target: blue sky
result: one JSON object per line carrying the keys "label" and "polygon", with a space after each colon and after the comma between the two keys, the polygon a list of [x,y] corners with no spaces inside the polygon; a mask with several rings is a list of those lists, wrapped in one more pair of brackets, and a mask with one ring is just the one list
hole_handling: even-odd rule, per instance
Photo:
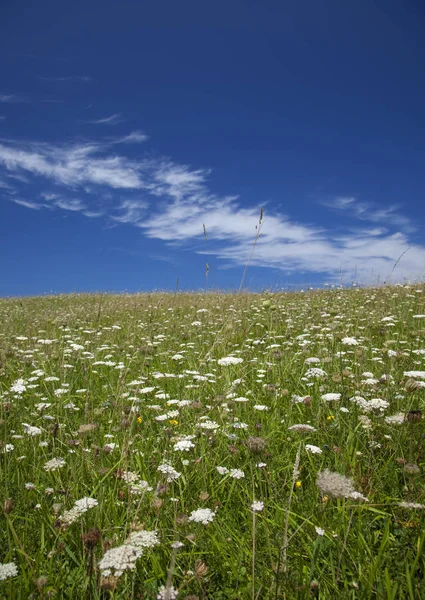
{"label": "blue sky", "polygon": [[[252,289],[347,283],[372,284],[384,281],[422,280],[425,269],[425,109],[425,7],[419,0],[259,2],[243,0],[126,2],[22,2],[3,5],[0,34],[0,296],[71,292],[173,289],[199,289],[205,286],[205,264],[209,263],[209,288],[238,289],[246,261],[251,260],[245,284]],[[264,209],[261,234],[253,251],[260,208]]]}

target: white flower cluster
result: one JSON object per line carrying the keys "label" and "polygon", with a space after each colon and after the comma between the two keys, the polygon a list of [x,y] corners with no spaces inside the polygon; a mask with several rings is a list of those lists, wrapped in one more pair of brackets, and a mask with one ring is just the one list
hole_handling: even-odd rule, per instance
{"label": "white flower cluster", "polygon": [[[13,383],[10,389],[10,391],[17,394],[21,394],[25,392],[26,390],[26,385],[24,380],[22,379],[18,379],[17,381]],[[14,563],[9,563],[12,564]]]}
{"label": "white flower cluster", "polygon": [[47,471],[54,471],[63,467],[66,463],[64,459],[60,458],[54,458],[45,463],[45,464],[43,468]]}
{"label": "white flower cluster", "polygon": [[322,369],[315,367],[311,367],[313,368],[308,369],[305,374],[304,376],[309,379],[317,379],[322,378],[327,376],[327,373]]}
{"label": "white flower cluster", "polygon": [[0,562],[0,581],[3,581],[7,579],[15,576],[19,573],[17,567],[14,562],[8,562],[10,563],[5,563],[1,564]]}
{"label": "white flower cluster", "polygon": [[175,470],[172,466],[166,463],[163,464],[158,466],[157,470],[162,473],[166,476],[167,482],[171,482],[174,481],[179,478],[181,474]]}
{"label": "white flower cluster", "polygon": [[127,539],[125,543],[138,548],[151,548],[156,546],[160,544],[158,537],[158,533],[156,531],[152,531],[140,530],[131,533]]}
{"label": "white flower cluster", "polygon": [[176,600],[178,596],[178,590],[177,590],[172,586],[168,587],[162,586],[158,589],[157,600]]}
{"label": "white flower cluster", "polygon": [[141,530],[141,531],[132,532],[124,544],[120,546],[108,550],[99,562],[98,566],[101,572],[102,576],[107,577],[112,576],[119,577],[127,570],[134,570],[137,559],[141,557],[143,552],[143,548],[152,548],[160,543],[157,536],[157,532]]}
{"label": "white flower cluster", "polygon": [[229,476],[234,479],[243,479],[245,476],[245,472],[239,469],[231,469],[229,473]]}
{"label": "white flower cluster", "polygon": [[34,436],[40,435],[42,432],[42,431],[39,427],[33,426],[30,425],[26,423],[22,423],[23,427],[24,425],[25,433],[33,437]]}
{"label": "white flower cluster", "polygon": [[200,523],[206,525],[213,521],[214,517],[215,517],[215,513],[208,508],[201,508],[196,510],[192,511],[191,515],[190,515],[188,520],[193,522]]}
{"label": "white flower cluster", "polygon": [[195,444],[189,440],[180,440],[174,444],[173,449],[175,451],[189,451],[190,449],[195,447]]}
{"label": "white flower cluster", "polygon": [[326,393],[321,396],[322,400],[327,401],[325,402],[335,401],[339,401],[341,398],[341,393]]}
{"label": "white flower cluster", "polygon": [[226,366],[239,364],[243,362],[243,359],[238,357],[228,356],[229,357],[224,357],[218,360],[217,363],[222,366]]}
{"label": "white flower cluster", "polygon": [[405,417],[404,413],[399,413],[385,417],[385,423],[389,425],[400,425],[404,423],[405,421]]}
{"label": "white flower cluster", "polygon": [[63,525],[68,526],[78,520],[80,516],[86,512],[91,508],[98,506],[98,502],[95,498],[85,497],[83,499],[77,500],[72,508],[64,513],[60,518]]}
{"label": "white flower cluster", "polygon": [[425,371],[417,371],[411,370],[413,371],[405,371],[404,374],[405,377],[408,377],[416,379],[416,378],[421,379],[425,379]]}
{"label": "white flower cluster", "polygon": [[355,396],[351,398],[350,397],[350,401],[356,404],[363,411],[367,413],[375,411],[379,411],[381,412],[385,410],[389,406],[389,402],[385,400],[379,398],[375,398],[370,400],[366,400],[360,396]]}
{"label": "white flower cluster", "polygon": [[305,447],[307,451],[313,454],[322,454],[322,449],[319,447],[314,445],[308,444],[307,443]]}
{"label": "white flower cluster", "polygon": [[362,500],[367,501],[368,499],[355,490],[352,479],[338,473],[326,469],[318,473],[316,483],[323,495],[329,496],[335,498],[351,498],[357,500]]}
{"label": "white flower cluster", "polygon": [[101,572],[102,576],[107,577],[112,576],[119,577],[127,570],[134,570],[137,559],[142,556],[142,550],[134,546],[127,544],[125,544],[108,550],[99,562],[98,566]]}
{"label": "white flower cluster", "polygon": [[209,420],[207,420],[197,425],[199,426],[199,427],[206,430],[211,430],[213,431],[219,428],[219,426],[215,421]]}
{"label": "white flower cluster", "polygon": [[352,346],[357,346],[359,343],[357,339],[353,337],[344,337],[341,341],[343,345]]}

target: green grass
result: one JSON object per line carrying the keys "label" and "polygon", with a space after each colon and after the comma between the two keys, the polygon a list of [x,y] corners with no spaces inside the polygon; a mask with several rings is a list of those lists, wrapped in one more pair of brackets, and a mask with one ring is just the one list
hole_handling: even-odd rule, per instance
{"label": "green grass", "polygon": [[[4,510],[0,514],[0,563],[15,562],[19,574],[0,582],[0,598],[156,598],[161,585],[172,584],[179,598],[221,599],[396,598],[412,600],[425,596],[425,509],[402,508],[400,501],[425,505],[424,468],[424,420],[407,420],[408,410],[424,410],[425,391],[404,373],[425,370],[425,316],[424,286],[402,286],[364,289],[316,291],[292,294],[199,294],[89,295],[0,300],[0,493]],[[123,545],[131,532],[143,529],[157,532],[160,544],[144,550],[135,567],[116,578],[103,578],[98,563],[109,548]],[[315,479],[324,468],[352,478],[354,486],[368,501],[322,496]],[[99,503],[65,527],[63,515],[85,496]],[[213,521],[206,525],[187,519],[199,507],[214,511]],[[387,400],[387,408],[368,411],[351,398]],[[170,483],[157,466],[168,463],[181,475]],[[180,437],[193,436],[189,451],[173,450]],[[43,466],[53,458],[64,458],[64,467],[48,472]],[[146,483],[134,494],[124,472]],[[225,366],[216,361],[231,355],[242,359],[242,363]],[[295,424],[310,424],[316,431],[303,433],[288,429]],[[83,538],[94,527],[100,531],[91,548]],[[311,366],[326,371],[320,378],[304,376]],[[254,515],[250,505],[255,500],[264,502],[264,509]],[[397,425],[385,419],[402,412],[405,421]],[[22,423],[41,428],[41,434],[31,436]],[[341,394],[336,402],[321,399],[326,393]],[[243,470],[244,478],[232,478],[231,469]],[[207,420],[216,423],[215,430],[200,427]],[[13,386],[21,378],[25,389],[18,393]],[[306,445],[318,446],[322,454],[307,451]],[[357,339],[357,345],[347,345],[345,337]],[[226,467],[230,472],[221,475],[216,467]],[[298,474],[293,468],[299,451]]]}

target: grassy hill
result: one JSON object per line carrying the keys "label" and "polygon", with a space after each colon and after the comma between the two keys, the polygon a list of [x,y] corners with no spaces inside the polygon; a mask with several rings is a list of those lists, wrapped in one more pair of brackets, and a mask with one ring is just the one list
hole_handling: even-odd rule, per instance
{"label": "grassy hill", "polygon": [[0,598],[176,598],[204,599],[405,598],[410,600],[425,597],[425,489],[424,485],[425,337],[425,287],[411,286],[319,291],[289,294],[170,294],[61,296],[0,300],[0,491],[3,510],[0,514]]}

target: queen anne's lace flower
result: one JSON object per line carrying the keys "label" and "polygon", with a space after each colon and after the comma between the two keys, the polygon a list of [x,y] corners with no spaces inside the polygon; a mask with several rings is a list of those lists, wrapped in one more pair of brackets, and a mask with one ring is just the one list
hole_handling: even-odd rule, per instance
{"label": "queen anne's lace flower", "polygon": [[5,563],[1,564],[0,562],[0,581],[3,581],[7,579],[15,576],[19,573],[17,567],[14,562],[8,562],[10,563]]}
{"label": "queen anne's lace flower", "polygon": [[404,374],[405,377],[410,377],[412,378],[425,379],[425,371],[405,371]]}
{"label": "queen anne's lace flower", "polygon": [[178,590],[177,590],[172,586],[168,587],[162,586],[159,589],[157,596],[157,600],[176,600],[178,596]]}
{"label": "queen anne's lace flower", "polygon": [[26,423],[22,423],[25,429],[25,433],[26,433],[31,436],[36,436],[41,434],[43,432],[42,431],[39,427],[33,426],[30,425]]}
{"label": "queen anne's lace flower", "polygon": [[243,362],[243,359],[238,357],[228,356],[229,357],[224,357],[220,359],[217,361],[219,365],[224,366],[234,365],[239,364]]}
{"label": "queen anne's lace flower", "polygon": [[305,377],[311,379],[311,378],[315,379],[319,379],[325,377],[326,377],[327,373],[322,369],[315,367],[311,367],[313,368],[308,369],[306,373],[305,372]]}
{"label": "queen anne's lace flower", "polygon": [[125,544],[108,550],[99,562],[98,566],[103,576],[108,577],[112,575],[119,578],[126,570],[134,570],[137,559],[142,556],[142,550],[134,546],[127,544]]}
{"label": "queen anne's lace flower", "polygon": [[229,473],[229,476],[232,478],[237,479],[241,479],[245,477],[245,475],[243,471],[239,469],[231,469]]}
{"label": "queen anne's lace flower", "polygon": [[313,454],[322,454],[322,449],[319,447],[314,445],[308,444],[307,443],[305,447],[307,451]]}
{"label": "queen anne's lace flower", "polygon": [[60,458],[54,458],[45,463],[45,464],[43,468],[47,471],[53,471],[62,468],[66,463],[64,459]]}
{"label": "queen anne's lace flower", "polygon": [[338,473],[326,469],[318,473],[316,483],[323,495],[329,496],[335,498],[351,498],[357,500],[361,499],[367,502],[367,498],[355,490],[352,479]]}
{"label": "queen anne's lace flower", "polygon": [[165,475],[168,482],[170,482],[174,481],[179,478],[181,474],[178,472],[171,466],[165,463],[159,466],[158,466],[157,470]]}
{"label": "queen anne's lace flower", "polygon": [[343,345],[351,346],[355,346],[359,344],[358,340],[356,338],[352,337],[344,337],[341,341]]}
{"label": "queen anne's lace flower", "polygon": [[126,542],[132,546],[139,548],[150,548],[159,545],[158,533],[156,531],[152,531],[140,530],[131,533],[128,538]]}
{"label": "queen anne's lace flower", "polygon": [[215,513],[208,508],[199,508],[201,509],[194,510],[189,517],[189,521],[200,523],[206,525],[213,521],[214,517],[215,517]]}
{"label": "queen anne's lace flower", "polygon": [[229,473],[229,469],[223,466],[217,466],[216,468],[218,472],[220,475],[224,475]]}
{"label": "queen anne's lace flower", "polygon": [[90,509],[98,506],[98,502],[95,498],[85,497],[81,499],[76,501],[71,509],[65,512],[60,518],[60,520],[64,526],[68,526],[75,522],[81,516]]}
{"label": "queen anne's lace flower", "polygon": [[[21,394],[26,391],[26,385],[24,380],[22,379],[18,379],[17,381],[13,383],[9,391],[19,394]],[[14,564],[12,563],[7,563],[10,564]]]}
{"label": "queen anne's lace flower", "polygon": [[177,442],[176,442],[172,448],[176,451],[189,451],[190,449],[195,447],[195,444],[189,440],[182,440]]}
{"label": "queen anne's lace flower", "polygon": [[322,400],[327,401],[325,402],[334,401],[339,401],[341,397],[341,393],[326,393],[321,396]]}

